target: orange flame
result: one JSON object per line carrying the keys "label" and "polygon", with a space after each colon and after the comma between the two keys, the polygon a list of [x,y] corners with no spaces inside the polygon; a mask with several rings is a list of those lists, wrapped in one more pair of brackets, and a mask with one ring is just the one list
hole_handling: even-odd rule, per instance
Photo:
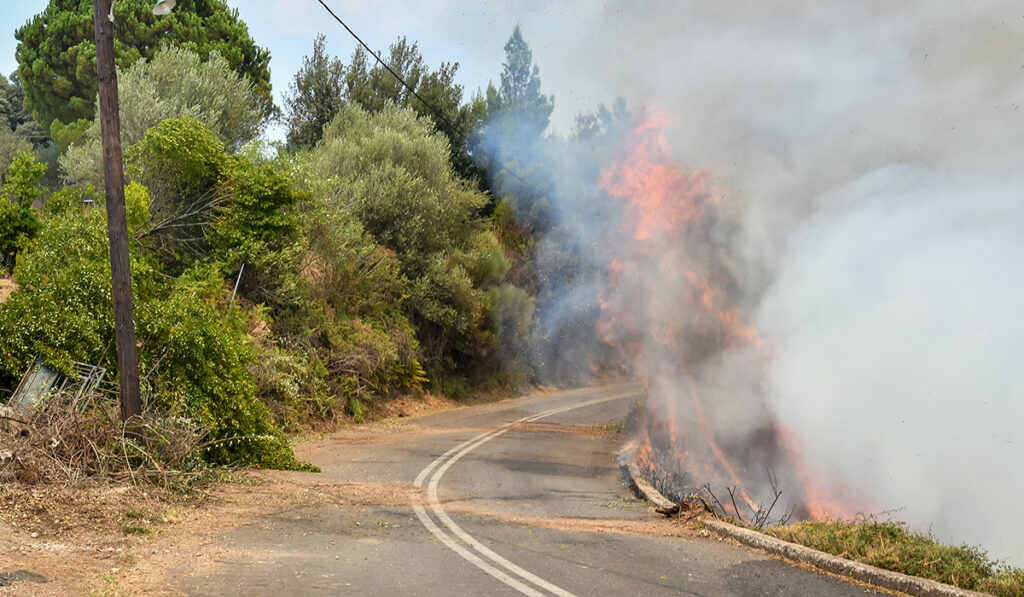
{"label": "orange flame", "polygon": [[633,209],[630,214],[635,238],[642,241],[673,234],[686,225],[699,219],[708,206],[719,201],[708,186],[708,178],[706,172],[686,173],[674,164],[670,147],[664,137],[667,120],[664,116],[650,113],[644,120],[638,121],[629,134],[626,142],[632,151],[623,160],[602,172],[599,183],[611,195],[628,199]]}
{"label": "orange flame", "polygon": [[[720,285],[722,274],[711,261],[686,254],[686,242],[705,232],[716,219],[721,199],[710,186],[707,172],[687,172],[676,165],[664,133],[668,118],[650,112],[636,122],[625,138],[625,153],[601,173],[598,184],[613,198],[624,201],[628,239],[617,247],[608,267],[608,291],[600,297],[602,316],[598,331],[607,342],[620,348],[631,361],[639,362],[640,374],[648,378],[649,402],[638,419],[637,460],[648,471],[658,464],[654,441],[688,472],[733,485],[742,501],[756,511],[755,501],[742,483],[747,472],[733,463],[727,449],[723,449],[708,418],[708,408],[698,392],[698,386],[690,372],[695,363],[687,362],[730,347],[744,346],[759,353],[767,363],[769,353],[757,331],[745,323],[744,313],[732,305],[730,295]],[[801,458],[793,436],[773,425],[782,456],[794,468],[802,486],[806,511],[814,518],[848,515],[850,510],[818,485]],[[633,359],[640,351],[640,339],[666,354],[680,355],[673,375],[686,380],[691,398],[689,407],[667,408],[649,379],[665,372],[643,371],[647,358]],[[686,293],[670,300],[670,306],[657,298],[667,275],[685,283]]]}

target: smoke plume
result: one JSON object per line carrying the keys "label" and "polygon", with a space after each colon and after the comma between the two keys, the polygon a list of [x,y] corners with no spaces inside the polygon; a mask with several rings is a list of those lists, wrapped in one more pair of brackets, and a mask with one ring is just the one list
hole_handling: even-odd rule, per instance
{"label": "smoke plume", "polygon": [[[526,171],[521,160],[508,164],[544,191],[549,203],[540,211],[555,222],[538,244],[541,320],[549,343],[568,329],[596,329],[650,385],[647,427],[688,454],[690,482],[743,483],[755,503],[764,499],[765,486],[756,481],[761,465],[775,463],[782,488],[812,515],[817,489],[874,511],[901,509],[896,517],[949,541],[980,544],[994,555],[1024,565],[1024,541],[1013,518],[1024,489],[1024,367],[1020,367],[1024,295],[1024,10],[1016,0],[963,4],[926,2],[671,2],[663,1],[581,6],[557,39],[532,40],[529,18],[522,27],[528,43],[554,51],[535,53],[545,88],[557,98],[625,97],[632,116],[606,112],[595,131],[512,151],[547,165]],[[654,162],[682,176],[646,222],[618,169],[628,160],[635,134],[653,114],[664,121],[666,140]],[[701,213],[672,222],[673,209],[696,206]],[[548,275],[571,252],[573,272]],[[716,450],[737,469],[730,476]]]}

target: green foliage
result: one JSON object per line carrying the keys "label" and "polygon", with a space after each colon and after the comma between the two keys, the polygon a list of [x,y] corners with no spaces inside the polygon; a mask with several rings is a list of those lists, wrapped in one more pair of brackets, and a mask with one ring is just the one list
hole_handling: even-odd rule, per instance
{"label": "green foliage", "polygon": [[[97,92],[93,14],[93,3],[86,0],[50,0],[45,10],[14,33],[19,42],[16,54],[19,65],[18,73],[25,90],[25,104],[45,130],[50,131],[52,121],[68,123],[93,117]],[[185,47],[205,59],[213,52],[218,52],[235,71],[249,79],[255,87],[262,115],[273,113],[269,72],[269,52],[253,43],[246,26],[224,0],[180,0],[174,10],[167,16],[152,16],[153,0],[118,0],[114,10],[116,22],[115,61],[124,70],[142,58],[150,58],[165,45]]]}
{"label": "green foliage", "polygon": [[511,371],[525,376],[529,374],[529,342],[534,311],[534,299],[527,291],[517,286],[505,283],[488,289],[487,296],[489,309],[495,336],[496,358]]}
{"label": "green foliage", "polygon": [[20,151],[14,158],[10,164],[3,188],[2,197],[24,208],[31,207],[34,202],[45,194],[45,189],[40,186],[39,182],[46,172],[46,166],[38,161],[30,151]]}
{"label": "green foliage", "polygon": [[517,120],[523,135],[540,136],[548,126],[550,115],[553,110],[553,99],[540,93],[539,68],[533,63],[532,52],[522,36],[519,26],[517,25],[505,46],[506,60],[503,64],[503,70],[500,76],[500,87],[497,94],[488,94],[489,107],[492,113],[502,113],[509,114]]}
{"label": "green foliage", "polygon": [[227,199],[216,191],[229,161],[222,143],[206,126],[192,118],[166,119],[146,132],[142,141],[130,147],[126,153],[126,174],[130,180],[138,181],[147,188],[151,197],[149,221],[141,225],[135,236],[151,251],[159,255],[165,267],[172,267],[178,273],[195,259],[209,251],[206,234],[218,208]]}
{"label": "green foliage", "polygon": [[43,206],[42,211],[42,215],[47,218],[51,218],[63,215],[67,212],[80,206],[87,200],[96,201],[96,194],[92,189],[86,188],[83,189],[71,187],[65,187],[49,195]]}
{"label": "green foliage", "polygon": [[254,164],[248,157],[232,156],[227,162],[223,175],[222,192],[233,199],[222,211],[216,229],[217,241],[222,248],[224,255],[238,254],[244,257],[252,256],[256,251],[279,251],[289,244],[296,234],[298,225],[296,215],[288,210],[297,203],[308,199],[305,194],[295,188],[290,175],[271,164]]}
{"label": "green foliage", "polygon": [[314,356],[324,367],[326,382],[342,408],[358,418],[364,413],[364,405],[374,397],[416,386],[425,380],[417,358],[418,347],[413,329],[404,312],[405,284],[398,261],[391,252],[379,246],[348,213],[335,211],[321,204],[310,204],[303,216],[301,238],[289,254],[293,258],[288,271],[299,272],[294,284],[295,299],[291,306],[282,309],[278,324],[287,346]]}
{"label": "green foliage", "polygon": [[206,449],[208,461],[221,463],[240,462],[265,468],[303,468],[292,453],[286,437],[274,423],[266,406],[256,398],[256,385],[247,367],[255,358],[244,328],[244,320],[237,312],[222,314],[198,292],[187,287],[174,289],[165,299],[141,302],[138,311],[138,336],[143,339],[142,351],[150,358],[144,360],[152,366],[152,405],[161,410],[200,421],[216,441]]}
{"label": "green foliage", "polygon": [[9,166],[18,154],[32,150],[32,145],[26,140],[20,137],[6,127],[0,126],[0,183],[6,179]]}
{"label": "green foliage", "polygon": [[23,105],[24,97],[23,90],[16,84],[17,80],[16,78],[12,80],[6,77],[0,76],[0,127],[5,124],[12,132],[16,130],[20,124],[25,122],[25,116],[28,116],[28,120],[31,120],[30,115],[27,115]]}
{"label": "green foliage", "polygon": [[129,148],[125,158],[128,163],[127,174],[142,181],[154,189],[158,188],[169,195],[175,194],[190,197],[216,184],[227,160],[223,144],[207,126],[191,117],[168,119],[146,131],[142,140]]}
{"label": "green foliage", "polygon": [[0,76],[0,129],[6,120],[7,127],[20,138],[30,143],[34,149],[38,150],[48,145],[50,141],[45,132],[33,118],[30,112],[24,105],[24,91],[16,73],[7,78]]}
{"label": "green foliage", "polygon": [[[55,366],[68,366],[72,360],[99,362],[103,356],[102,352],[112,335],[112,308],[110,284],[110,270],[104,217],[99,209],[72,208],[43,227],[32,248],[20,256],[14,273],[20,287],[0,309],[0,369],[9,376],[20,376],[36,356]],[[108,356],[102,364],[116,369],[116,360]]]}
{"label": "green foliage", "polygon": [[235,274],[242,264],[247,265],[240,292],[253,301],[278,304],[287,273],[281,271],[288,259],[280,254],[292,245],[298,230],[297,216],[293,209],[297,203],[308,201],[307,193],[297,189],[286,171],[254,154],[226,154],[223,146],[210,129],[195,119],[167,119],[147,131],[142,140],[127,151],[127,172],[131,178],[143,182],[152,195],[151,218],[135,235],[146,247],[158,254],[169,271],[179,272],[198,259],[217,261],[225,275]]}
{"label": "green foliage", "polygon": [[[312,57],[307,55],[291,86],[291,94],[286,98],[289,147],[301,149],[313,148],[322,137],[324,127],[348,104],[355,104],[372,113],[380,112],[393,105],[410,109],[433,123],[436,130],[444,134],[449,140],[452,161],[459,176],[471,180],[483,179],[467,152],[463,140],[483,119],[486,105],[482,100],[463,103],[463,88],[455,82],[458,63],[442,63],[436,71],[426,65],[416,43],[409,43],[404,36],[391,45],[384,58],[391,70],[380,65],[361,47],[356,48],[347,66],[340,60],[326,55],[322,36],[314,42]],[[391,73],[395,73],[416,91],[416,96]]]}
{"label": "green foliage", "polygon": [[390,105],[374,115],[351,104],[325,129],[323,141],[314,155],[313,172],[319,176],[321,190],[330,196],[335,209],[350,211],[379,244],[394,252],[410,285],[407,305],[430,369],[450,369],[468,361],[475,352],[483,350],[493,337],[488,334],[484,287],[502,280],[509,267],[495,238],[478,214],[489,199],[454,174],[449,160],[447,139],[434,131],[430,121],[416,116],[413,111]]}
{"label": "green foliage", "polygon": [[[62,152],[66,152],[69,148],[86,142],[89,136],[89,131],[92,126],[92,122],[86,119],[78,119],[66,124],[58,120],[54,120],[51,125],[49,130],[50,134]],[[69,178],[77,180],[74,173]]]}
{"label": "green foliage", "polygon": [[[141,141],[149,130],[165,119],[191,118],[205,125],[219,141],[231,151],[237,150],[258,135],[264,123],[264,116],[259,110],[259,98],[252,82],[233,71],[226,60],[214,50],[204,63],[198,55],[186,49],[170,47],[159,52],[149,61],[139,60],[119,76],[119,86],[122,147],[129,147]],[[59,160],[69,180],[103,185],[103,159],[100,124],[98,116]],[[54,123],[54,135],[64,138],[60,123]]]}
{"label": "green foliage", "polygon": [[814,522],[809,521],[766,529],[766,533],[784,540],[798,543],[829,553],[882,568],[937,581],[970,590],[979,590],[996,595],[1009,596],[1024,596],[1024,570],[1008,568],[990,560],[984,551],[967,545],[955,546],[944,545],[929,535],[909,531],[903,524],[895,522],[881,522],[869,519],[849,522],[839,521]]}
{"label": "green foliage", "polygon": [[[210,431],[213,442],[205,455],[211,462],[236,462],[272,468],[300,468],[279,428],[274,425],[268,410],[257,398],[255,384],[247,366],[255,359],[247,336],[244,318],[237,311],[225,310],[218,304],[219,282],[202,269],[175,281],[158,274],[143,257],[133,251],[132,264],[137,333],[140,343],[140,366],[146,381],[150,407],[192,419]],[[116,352],[112,350],[113,331],[109,260],[104,210],[74,205],[74,193],[62,193],[47,218],[38,238],[20,258],[14,273],[20,287],[0,309],[0,372],[9,378],[18,377],[36,356],[58,367],[67,367],[72,360],[102,364],[117,378]],[[146,219],[147,192],[137,183],[126,190],[129,218],[133,225]]]}
{"label": "green foliage", "polygon": [[275,345],[268,346],[260,345],[254,362],[250,364],[249,369],[256,383],[258,396],[272,412],[274,420],[287,431],[299,431],[307,421],[330,418],[336,401],[326,382],[327,369],[312,350],[287,350]]}
{"label": "green foliage", "polygon": [[304,149],[313,148],[322,136],[323,127],[332,120],[345,103],[345,66],[339,59],[327,57],[324,48],[325,36],[320,34],[314,42],[312,56],[305,56],[301,68],[295,75],[285,100],[286,111],[285,120],[288,126],[287,139],[288,145],[293,148]]}
{"label": "green foliage", "polygon": [[334,194],[337,203],[350,209],[377,241],[397,253],[411,277],[425,272],[435,254],[464,245],[484,225],[474,214],[487,202],[487,198],[453,175],[448,159],[447,143],[444,137],[434,133],[429,121],[417,118],[414,112],[392,106],[377,114],[371,114],[356,106],[347,106],[326,130],[316,166],[319,174],[331,181],[327,190]]}
{"label": "green foliage", "polygon": [[410,43],[403,36],[390,46],[383,59],[426,103],[417,98],[386,69],[374,60],[359,46],[353,54],[346,75],[346,96],[350,102],[358,104],[371,113],[382,111],[392,104],[410,109],[434,123],[435,129],[446,136],[450,146],[452,163],[458,175],[468,180],[483,178],[468,154],[463,140],[484,120],[486,106],[483,102],[471,101],[463,103],[463,86],[454,83],[459,63],[443,63],[434,71],[427,66],[416,43]]}
{"label": "green foliage", "polygon": [[32,153],[25,149],[16,154],[11,163],[0,196],[0,267],[13,269],[17,252],[38,232],[39,222],[32,207],[33,203],[46,192],[38,183],[46,171],[46,166],[38,162]]}
{"label": "green foliage", "polygon": [[543,135],[548,126],[554,103],[552,98],[540,93],[539,69],[533,62],[532,54],[517,25],[505,46],[506,58],[500,78],[500,87],[489,85],[486,91],[487,120],[474,131],[470,144],[479,167],[488,175],[491,188],[495,195],[504,198],[515,208],[520,221],[533,228],[544,230],[554,219],[548,212],[550,208],[546,187],[553,186],[554,178],[550,173],[549,163],[556,155]]}

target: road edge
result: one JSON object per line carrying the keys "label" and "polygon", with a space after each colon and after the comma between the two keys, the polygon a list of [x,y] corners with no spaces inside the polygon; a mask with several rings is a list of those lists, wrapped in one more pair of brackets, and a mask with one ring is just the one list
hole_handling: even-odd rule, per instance
{"label": "road edge", "polygon": [[[732,539],[744,545],[776,556],[791,563],[810,565],[827,572],[883,589],[899,591],[917,597],[991,597],[986,594],[959,588],[931,580],[912,576],[887,570],[850,560],[744,528],[716,519],[704,517],[700,520],[708,530],[722,537]],[[643,478],[637,465],[635,450],[627,449],[618,454],[618,460],[624,483],[640,498],[659,508],[667,509],[677,505],[660,493]]]}

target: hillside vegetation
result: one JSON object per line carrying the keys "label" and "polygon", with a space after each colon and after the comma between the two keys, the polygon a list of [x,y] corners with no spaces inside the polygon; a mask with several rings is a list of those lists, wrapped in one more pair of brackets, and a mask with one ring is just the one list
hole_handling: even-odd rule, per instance
{"label": "hillside vegetation", "polygon": [[[187,421],[205,463],[298,469],[286,433],[334,421],[363,419],[371,403],[400,395],[434,392],[457,398],[481,389],[511,389],[538,379],[530,359],[536,285],[529,283],[534,231],[519,222],[510,192],[496,198],[491,186],[502,180],[493,149],[481,145],[475,131],[501,114],[511,118],[541,100],[531,135],[540,140],[551,109],[518,29],[507,49],[515,70],[530,80],[466,98],[454,79],[457,63],[428,68],[415,44],[400,38],[390,49],[391,64],[432,103],[428,107],[359,49],[347,64],[326,55],[320,38],[294,80],[284,111],[268,104],[267,53],[248,38],[245,26],[222,2],[184,4],[166,23],[145,13],[142,2],[118,3],[117,15],[138,38],[119,47],[121,117],[135,313],[147,430],[158,430],[161,420]],[[91,41],[54,34],[86,19],[81,4],[52,0],[45,12],[18,31],[20,70],[1,86],[3,182],[0,204],[0,256],[7,298],[0,306],[0,398],[14,390],[26,370],[37,361],[70,375],[76,362],[106,368],[106,396],[116,397],[119,374],[114,334],[100,136],[93,70],[60,71],[60,57]],[[201,40],[226,22],[243,43],[242,53],[218,43],[178,43],[184,22]],[[46,86],[49,71],[75,79],[68,110],[61,111]],[[260,135],[279,113],[289,128],[288,143],[267,143]],[[158,49],[145,41],[168,27]],[[42,38],[51,39],[45,53],[31,47]]]}

